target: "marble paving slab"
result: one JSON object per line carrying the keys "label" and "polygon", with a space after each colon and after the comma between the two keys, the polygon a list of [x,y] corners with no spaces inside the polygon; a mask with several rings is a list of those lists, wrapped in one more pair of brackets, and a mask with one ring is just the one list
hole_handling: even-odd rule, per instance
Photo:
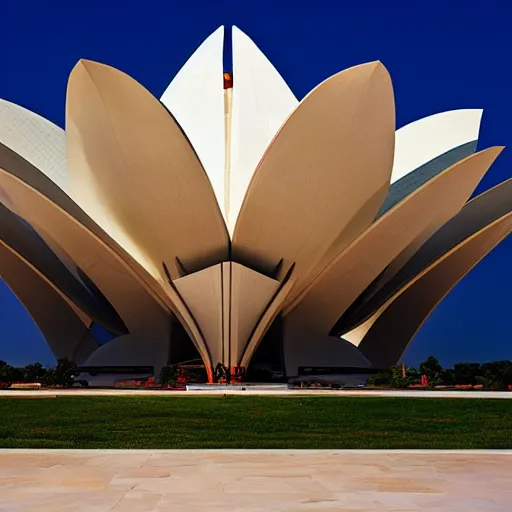
{"label": "marble paving slab", "polygon": [[0,511],[103,512],[221,512],[392,511],[507,512],[512,511],[512,451],[394,451],[248,450],[14,450],[0,450]]}

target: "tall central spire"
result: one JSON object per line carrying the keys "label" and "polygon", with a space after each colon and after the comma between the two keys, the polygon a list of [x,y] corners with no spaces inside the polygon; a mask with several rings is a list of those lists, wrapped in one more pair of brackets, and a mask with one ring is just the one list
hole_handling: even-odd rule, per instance
{"label": "tall central spire", "polygon": [[225,218],[229,219],[230,208],[231,158],[231,130],[232,108],[233,75],[234,74],[226,72],[223,74],[224,82],[224,97],[225,119],[225,161],[224,184],[224,208]]}

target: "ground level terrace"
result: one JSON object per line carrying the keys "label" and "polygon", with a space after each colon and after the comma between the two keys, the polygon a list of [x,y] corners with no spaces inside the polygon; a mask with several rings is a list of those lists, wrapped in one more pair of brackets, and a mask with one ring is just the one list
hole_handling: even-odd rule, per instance
{"label": "ground level terrace", "polygon": [[0,510],[83,512],[218,512],[222,511],[255,512],[280,511],[284,512],[341,511],[361,512],[392,511],[509,512],[512,499],[510,488],[510,474],[512,470],[512,452],[488,451],[424,452],[402,451],[222,450],[130,451],[96,450],[0,450]]}

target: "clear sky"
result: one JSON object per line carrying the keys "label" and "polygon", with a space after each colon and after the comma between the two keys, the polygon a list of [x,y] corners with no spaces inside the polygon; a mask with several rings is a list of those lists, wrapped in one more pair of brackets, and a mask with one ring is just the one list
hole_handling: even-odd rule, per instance
{"label": "clear sky", "polygon": [[[158,97],[188,57],[206,37],[220,25],[237,25],[251,37],[273,63],[299,99],[327,76],[345,68],[368,61],[381,60],[391,73],[395,89],[398,127],[436,112],[460,108],[485,108],[479,148],[495,145],[512,145],[512,3],[505,0],[413,0],[324,0],[318,1],[184,0],[1,0],[2,40],[0,47],[0,96],[30,109],[63,127],[67,75],[80,57],[95,60],[115,66],[133,76]],[[412,364],[433,353],[446,365],[461,360],[486,360],[512,358],[512,326],[510,309],[512,284],[512,237],[508,238],[454,289],[429,319],[410,346],[405,359]],[[0,358],[15,364],[25,364],[33,360],[52,361],[52,357],[36,327],[3,283],[0,287]],[[512,176],[512,147],[505,150],[479,186],[479,192]]]}

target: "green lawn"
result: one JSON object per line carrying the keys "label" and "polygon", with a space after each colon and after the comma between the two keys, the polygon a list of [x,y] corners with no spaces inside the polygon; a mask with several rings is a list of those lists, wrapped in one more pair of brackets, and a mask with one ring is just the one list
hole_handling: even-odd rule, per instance
{"label": "green lawn", "polygon": [[0,398],[0,447],[5,448],[297,448],[350,449],[404,448],[435,449],[512,448],[512,401],[506,400],[404,398],[286,397],[173,397],[63,397],[43,399]]}

